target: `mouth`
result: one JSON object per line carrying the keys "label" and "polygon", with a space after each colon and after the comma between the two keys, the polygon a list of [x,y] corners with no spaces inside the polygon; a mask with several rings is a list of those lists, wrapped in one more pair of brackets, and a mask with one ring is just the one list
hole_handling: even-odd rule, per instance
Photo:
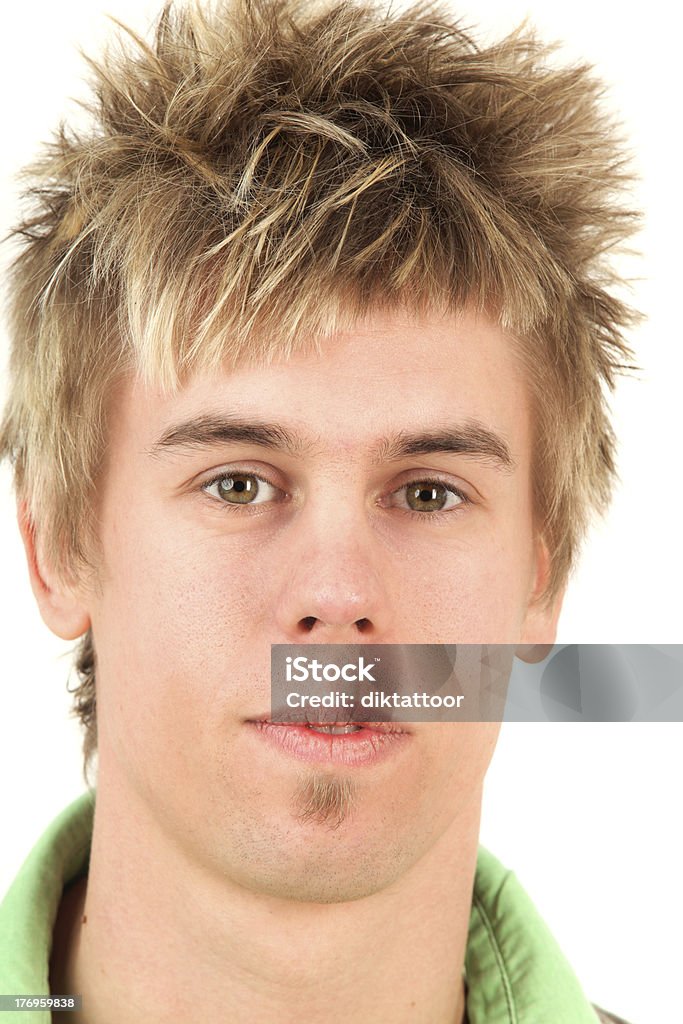
{"label": "mouth", "polygon": [[399,754],[410,746],[412,738],[403,723],[387,722],[343,721],[335,720],[303,722],[278,722],[276,716],[264,716],[244,721],[247,728],[258,742],[264,742],[272,749],[287,757],[314,763],[343,766],[347,768],[373,765]]}
{"label": "mouth", "polygon": [[353,723],[341,724],[343,723],[336,724],[306,723],[306,727],[311,730],[318,733],[333,735],[342,735],[360,731],[362,727]]}
{"label": "mouth", "polygon": [[391,733],[402,734],[411,732],[404,723],[399,723],[387,721],[373,722],[360,720],[356,721],[333,719],[322,719],[318,721],[283,721],[277,716],[264,716],[258,718],[248,719],[248,723],[258,725],[270,725],[308,728],[312,731],[335,735],[349,734],[363,730],[367,730],[382,733]]}

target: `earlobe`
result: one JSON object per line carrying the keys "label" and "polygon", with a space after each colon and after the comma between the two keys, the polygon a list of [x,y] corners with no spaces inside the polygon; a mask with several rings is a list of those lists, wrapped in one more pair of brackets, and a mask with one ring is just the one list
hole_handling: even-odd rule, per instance
{"label": "earlobe", "polygon": [[90,626],[90,616],[77,589],[61,580],[51,569],[42,553],[35,524],[30,515],[26,501],[22,499],[17,499],[17,519],[27,559],[31,586],[44,622],[54,634],[65,640],[75,640],[84,634]]}
{"label": "earlobe", "polygon": [[554,646],[551,642],[547,644],[523,644],[517,645],[516,652],[516,657],[529,664],[533,664],[543,661],[548,655]]}

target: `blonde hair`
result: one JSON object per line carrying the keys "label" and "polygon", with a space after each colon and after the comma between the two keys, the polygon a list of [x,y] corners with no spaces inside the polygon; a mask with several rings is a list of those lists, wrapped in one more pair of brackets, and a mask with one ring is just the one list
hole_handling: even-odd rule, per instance
{"label": "blonde hair", "polygon": [[[456,312],[466,305],[491,313],[521,343],[534,399],[537,432],[534,472],[536,511],[553,561],[547,597],[555,596],[568,576],[592,511],[606,508],[615,476],[615,446],[605,395],[633,358],[624,335],[640,318],[617,294],[623,282],[607,260],[636,230],[640,218],[620,199],[632,179],[618,126],[604,108],[601,83],[589,65],[552,66],[553,45],[542,44],[525,24],[491,47],[479,47],[446,9],[428,1],[394,13],[369,0],[315,3],[286,0],[219,0],[163,7],[152,44],[125,30],[93,69],[92,126],[80,133],[63,126],[29,170],[31,207],[17,231],[24,241],[10,280],[11,384],[0,432],[0,455],[13,460],[16,487],[40,532],[46,557],[68,579],[92,569],[97,542],[93,495],[107,445],[106,406],[115,380],[132,371],[173,390],[194,371],[246,359],[284,357],[373,311],[404,305],[419,313]],[[79,645],[75,709],[84,724],[86,763],[96,748],[95,645],[89,632]]]}

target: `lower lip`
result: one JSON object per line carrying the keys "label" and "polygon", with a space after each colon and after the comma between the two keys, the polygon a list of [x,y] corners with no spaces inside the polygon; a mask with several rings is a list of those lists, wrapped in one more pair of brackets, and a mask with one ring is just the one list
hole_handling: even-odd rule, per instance
{"label": "lower lip", "polygon": [[373,765],[399,753],[407,744],[411,734],[399,731],[382,731],[364,726],[356,732],[331,734],[316,732],[304,725],[253,721],[247,723],[264,741],[279,748],[297,759],[312,763],[351,766]]}

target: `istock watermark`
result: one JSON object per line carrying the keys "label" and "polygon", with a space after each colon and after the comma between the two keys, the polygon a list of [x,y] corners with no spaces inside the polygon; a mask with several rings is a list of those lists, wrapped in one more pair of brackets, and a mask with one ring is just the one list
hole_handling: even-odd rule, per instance
{"label": "istock watermark", "polygon": [[683,645],[557,645],[544,650],[545,656],[529,659],[529,649],[506,644],[412,645],[403,644],[307,645],[271,645],[271,719],[276,722],[338,724],[371,722],[476,721],[683,721]]}
{"label": "istock watermark", "polygon": [[371,664],[366,664],[362,656],[354,663],[348,662],[340,666],[332,662],[323,662],[303,656],[296,657],[286,656],[285,661],[286,668],[285,673],[287,682],[306,682],[310,680],[318,682],[322,681],[333,682],[341,680],[348,682],[376,681],[373,671],[377,659]]}
{"label": "istock watermark", "polygon": [[502,715],[513,650],[509,645],[500,645],[483,658],[481,646],[462,648],[452,645],[363,644],[359,645],[273,645],[271,652],[271,715],[273,722],[314,723],[464,720],[494,719]]}

